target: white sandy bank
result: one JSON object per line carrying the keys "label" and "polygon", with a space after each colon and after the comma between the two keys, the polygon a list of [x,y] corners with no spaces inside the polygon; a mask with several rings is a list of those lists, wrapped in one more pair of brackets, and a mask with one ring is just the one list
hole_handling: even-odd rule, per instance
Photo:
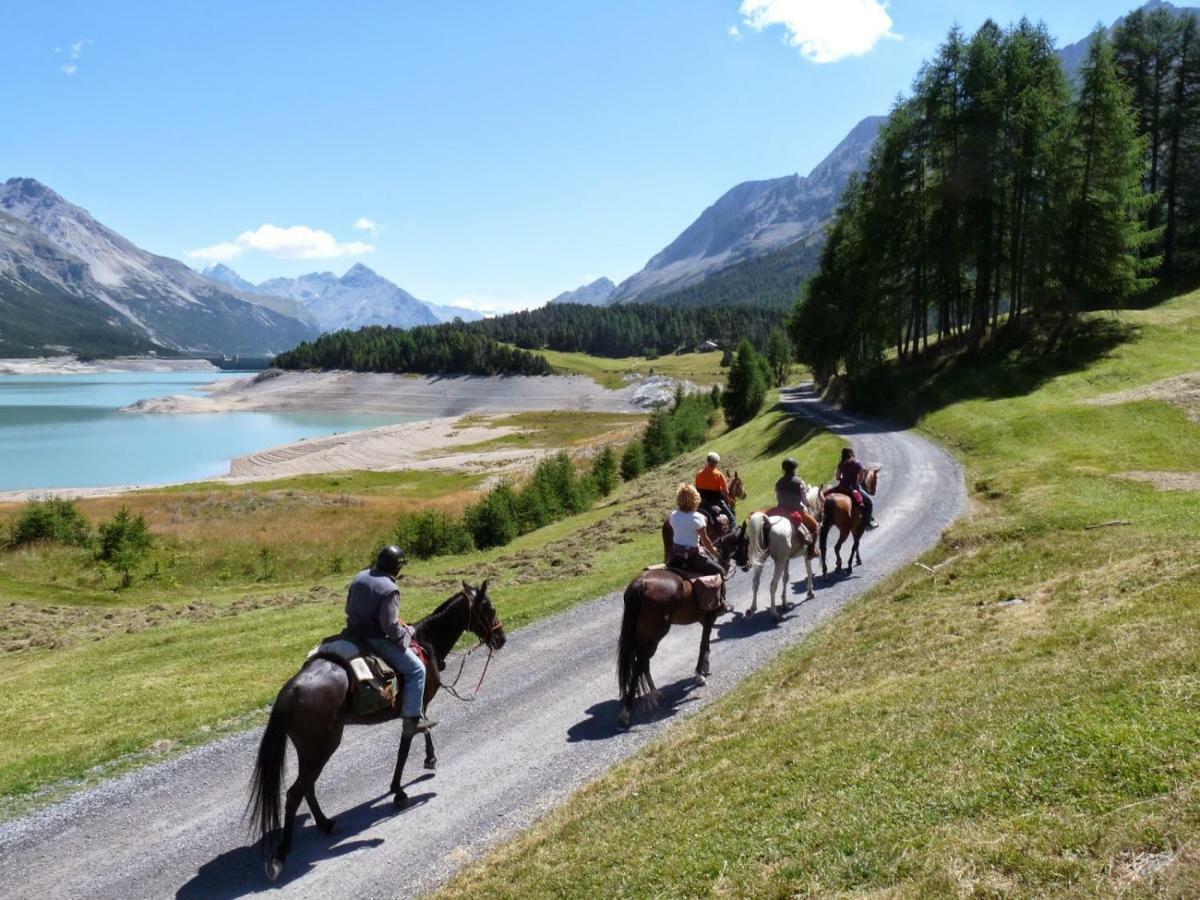
{"label": "white sandy bank", "polygon": [[173,372],[220,372],[219,368],[205,360],[183,359],[163,359],[148,357],[122,357],[84,362],[72,356],[0,359],[0,375],[80,375],[131,372],[166,373]]}

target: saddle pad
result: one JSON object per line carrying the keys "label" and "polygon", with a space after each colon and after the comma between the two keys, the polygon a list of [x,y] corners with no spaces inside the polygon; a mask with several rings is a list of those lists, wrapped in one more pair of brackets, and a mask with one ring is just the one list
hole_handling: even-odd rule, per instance
{"label": "saddle pad", "polygon": [[358,646],[352,641],[342,638],[325,641],[308,653],[307,658],[311,658],[316,655],[332,656],[344,662],[359,682],[372,681],[377,677],[372,667],[379,673],[379,677],[385,680],[395,677],[395,672],[383,659],[373,654],[363,654]]}

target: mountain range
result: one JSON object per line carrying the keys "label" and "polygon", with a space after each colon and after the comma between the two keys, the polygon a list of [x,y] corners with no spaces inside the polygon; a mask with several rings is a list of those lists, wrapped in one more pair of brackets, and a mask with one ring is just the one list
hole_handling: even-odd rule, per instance
{"label": "mountain range", "polygon": [[481,314],[463,307],[433,305],[423,302],[361,263],[355,265],[339,278],[331,272],[312,273],[293,278],[272,278],[255,286],[226,265],[217,263],[205,269],[204,276],[244,293],[284,298],[294,302],[313,320],[320,331],[327,332],[373,325],[390,325],[401,327],[436,324],[458,318],[467,321],[482,318]]}
{"label": "mountain range", "polygon": [[0,186],[0,354],[17,355],[71,351],[89,353],[136,352],[151,349],[208,354],[261,354],[281,351],[317,334],[314,325],[293,300],[253,296],[204,278],[179,261],[149,253],[94,219],[90,214],[32,178],[11,178]]}

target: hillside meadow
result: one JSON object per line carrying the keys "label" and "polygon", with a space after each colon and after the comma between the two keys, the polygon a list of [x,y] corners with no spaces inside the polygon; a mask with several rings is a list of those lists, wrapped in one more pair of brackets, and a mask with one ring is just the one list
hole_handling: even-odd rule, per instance
{"label": "hillside meadow", "polygon": [[[0,554],[0,688],[7,699],[0,714],[0,815],[11,816],[97,780],[228,732],[260,724],[277,691],[321,637],[341,629],[345,583],[390,533],[400,513],[429,506],[458,510],[477,495],[481,480],[454,474],[351,472],[240,486],[202,484],[79,502],[94,523],[124,504],[146,516],[157,541],[152,560],[128,590],[115,590],[116,578],[98,570],[88,551],[43,547]],[[460,580],[490,580],[490,593],[510,632],[535,619],[623,587],[639,569],[662,555],[658,524],[671,506],[676,484],[702,465],[702,450],[627,483],[587,512],[555,523],[495,550],[410,563],[401,581],[404,617],[414,621],[455,591]],[[737,431],[714,426],[711,444],[747,481],[750,508],[768,502],[780,455],[794,453],[805,471],[825,471],[837,452],[838,440],[773,409]],[[632,422],[603,414],[568,413],[513,416],[546,446],[587,448],[630,438]],[[492,670],[503,678],[503,655]]]}
{"label": "hillside meadow", "polygon": [[893,368],[871,404],[941,441],[962,456],[972,491],[971,511],[926,557],[896,574],[736,690],[582,791],[522,836],[456,876],[442,895],[551,896],[1197,896],[1200,892],[1200,704],[1200,372],[1200,291],[1147,310],[1091,317],[1069,342],[1048,352],[1010,352],[1001,343],[969,360]]}

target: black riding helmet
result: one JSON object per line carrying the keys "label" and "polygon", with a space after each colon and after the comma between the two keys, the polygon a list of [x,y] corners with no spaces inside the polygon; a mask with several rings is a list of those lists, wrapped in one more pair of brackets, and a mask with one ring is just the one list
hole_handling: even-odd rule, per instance
{"label": "black riding helmet", "polygon": [[407,561],[404,550],[397,545],[387,545],[380,550],[377,556],[375,567],[393,576],[398,574]]}
{"label": "black riding helmet", "polygon": [[790,474],[795,472],[798,465],[796,460],[789,456],[782,461],[781,465],[784,472]]}

